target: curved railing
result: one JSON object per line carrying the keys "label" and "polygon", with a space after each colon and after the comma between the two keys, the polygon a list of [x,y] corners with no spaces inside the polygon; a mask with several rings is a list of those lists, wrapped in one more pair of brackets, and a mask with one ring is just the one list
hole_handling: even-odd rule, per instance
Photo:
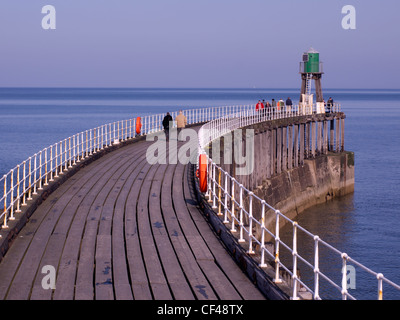
{"label": "curved railing", "polygon": [[[126,140],[133,139],[137,136],[136,131],[137,117],[107,124],[78,133],[41,150],[16,166],[0,178],[0,204],[3,208],[0,214],[1,228],[7,230],[9,221],[15,219],[15,214],[21,212],[22,207],[26,206],[32,198],[40,190],[80,162],[101,150]],[[187,117],[187,124],[201,123],[224,117],[227,115],[248,110],[254,106],[227,106],[192,109],[183,110],[183,114]],[[162,131],[162,121],[165,114],[154,114],[140,117],[141,126],[139,135]],[[179,112],[175,111],[170,113],[174,120]]]}
{"label": "curved railing", "polygon": [[[8,228],[8,220],[15,220],[15,213],[21,212],[21,207],[26,206],[33,196],[46,185],[83,160],[103,149],[123,141],[136,138],[136,122],[138,118],[132,118],[127,120],[123,120],[107,124],[78,133],[43,149],[16,166],[0,178],[0,203],[3,209],[0,215],[1,227],[4,229]],[[222,110],[226,111],[230,107],[215,107],[213,108],[205,108],[184,110],[183,112],[187,118],[189,124],[201,123],[212,120],[218,117],[222,116]],[[165,114],[154,114],[145,116],[140,118],[141,127],[139,136],[162,130],[162,121]],[[175,118],[179,111],[171,112],[172,117]]]}
{"label": "curved railing", "polygon": [[[313,295],[313,299],[320,299],[320,284],[322,278],[333,288],[338,290],[344,299],[356,299],[348,290],[347,272],[350,267],[349,263],[360,268],[377,279],[377,297],[380,301],[383,297],[383,282],[400,291],[400,286],[394,283],[381,274],[372,270],[355,260],[345,253],[340,251],[299,225],[296,221],[290,219],[246,188],[233,176],[224,170],[208,156],[208,179],[206,195],[212,203],[212,207],[230,229],[231,232],[237,232],[238,241],[246,244],[248,253],[253,254],[256,243],[260,249],[260,267],[267,267],[266,259],[269,257],[274,263],[275,271],[274,282],[278,283],[282,282],[280,273],[280,269],[284,269],[291,277],[292,284],[292,299],[298,299],[298,290],[300,285]],[[199,154],[208,154],[207,148],[211,142],[236,129],[265,121],[290,117],[305,114],[297,105],[288,110],[285,106],[281,112],[268,111],[264,112],[257,112],[252,108],[225,116],[207,123],[199,129],[198,146]],[[342,262],[341,274],[342,284],[338,284],[320,270],[319,255],[321,246],[325,247]],[[298,253],[298,236],[298,232],[302,232],[314,242],[313,261],[309,261]],[[299,260],[314,273],[314,285],[312,289],[297,276],[297,270]],[[279,232],[282,218],[292,225],[292,244],[287,244],[281,240]],[[281,249],[287,250],[292,257],[291,267],[286,266],[281,260]],[[269,230],[265,224],[267,212],[274,215],[275,227]],[[274,240],[275,252],[270,252],[265,244],[265,240],[268,236]],[[260,221],[254,218],[254,207],[261,208]],[[340,112],[340,105],[335,104],[331,112]],[[253,229],[257,226],[262,236],[256,236]],[[317,111],[314,106],[313,113]],[[257,207],[254,202],[258,202]]]}

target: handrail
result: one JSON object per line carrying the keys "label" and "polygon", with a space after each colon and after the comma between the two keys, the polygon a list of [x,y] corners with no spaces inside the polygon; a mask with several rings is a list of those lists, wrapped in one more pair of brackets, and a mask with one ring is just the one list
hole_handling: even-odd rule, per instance
{"label": "handrail", "polygon": [[[341,293],[343,300],[356,298],[348,292],[347,275],[348,263],[351,263],[367,272],[377,279],[377,300],[383,300],[383,282],[400,291],[400,286],[388,279],[380,273],[371,270],[345,253],[340,251],[299,225],[296,221],[290,219],[265,201],[246,188],[234,177],[220,167],[208,156],[208,186],[206,195],[212,203],[212,208],[218,211],[217,215],[221,215],[224,223],[230,226],[230,232],[238,232],[239,243],[247,242],[243,234],[247,234],[248,254],[254,254],[254,244],[258,244],[260,251],[260,267],[266,267],[266,255],[270,257],[275,264],[275,271],[274,282],[278,283],[282,281],[280,274],[280,268],[284,269],[290,276],[293,283],[292,299],[297,300],[299,284],[308,291],[316,300],[320,300],[320,278],[326,280],[330,285]],[[249,108],[206,123],[199,129],[198,146],[199,154],[207,154],[206,147],[214,140],[236,129],[249,125],[304,114],[297,105],[288,110],[285,106],[279,113],[269,109],[265,112],[258,112],[253,108]],[[323,245],[342,260],[341,278],[341,284],[337,284],[319,269],[319,257],[320,245]],[[314,261],[310,262],[299,254],[297,248],[299,244],[297,240],[299,231],[303,232],[314,241]],[[314,274],[314,289],[309,288],[297,275],[298,260],[310,268]],[[291,224],[293,229],[292,244],[286,244],[280,239],[279,230],[282,224],[279,219],[283,219]],[[281,248],[287,249],[293,258],[292,262],[293,270],[284,265],[280,259],[280,252]],[[275,230],[269,230],[265,225],[267,210],[275,217]],[[275,255],[270,252],[265,245],[265,239],[268,234],[275,241]],[[261,220],[254,219],[253,208],[256,201],[261,207]],[[253,224],[261,230],[261,235],[258,239],[253,233]],[[340,104],[335,104],[332,108],[332,112],[340,112]],[[242,199],[248,198],[247,203]],[[312,112],[316,112],[315,105]],[[243,223],[247,220],[248,224]]]}
{"label": "handrail", "polygon": [[[0,204],[3,208],[0,214],[1,229],[7,229],[9,220],[15,220],[15,213],[20,213],[22,208],[43,188],[80,162],[103,149],[126,140],[135,138],[136,118],[132,118],[102,125],[76,134],[49,146],[36,153],[16,166],[0,178]],[[181,110],[187,118],[187,124],[202,123],[248,110],[254,106],[220,106]],[[140,135],[162,131],[162,121],[165,114],[152,114],[141,117],[142,125]],[[179,113],[175,111],[170,113],[174,120]]]}
{"label": "handrail", "polygon": [[[20,213],[22,208],[42,189],[78,163],[104,149],[126,140],[135,138],[136,118],[132,118],[102,125],[98,127],[83,131],[49,146],[36,153],[16,166],[0,178],[0,204],[4,208],[0,214],[1,229],[7,229],[9,220],[15,220],[15,213]],[[201,123],[216,119],[227,114],[232,107],[231,106],[190,109],[181,111],[187,118],[187,124]],[[152,114],[141,117],[142,125],[140,135],[144,135],[155,132],[162,131],[162,121],[165,114]],[[175,111],[170,113],[174,120],[179,113]]]}

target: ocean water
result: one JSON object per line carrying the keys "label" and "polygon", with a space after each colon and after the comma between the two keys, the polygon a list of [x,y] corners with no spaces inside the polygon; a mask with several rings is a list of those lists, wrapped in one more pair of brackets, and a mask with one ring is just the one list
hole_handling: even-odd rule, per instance
{"label": "ocean water", "polygon": [[[400,199],[399,195],[400,175],[400,90],[372,90],[326,89],[323,94],[326,101],[331,95],[335,102],[340,102],[347,117],[345,124],[345,150],[355,151],[355,194],[311,208],[298,217],[299,224],[374,271],[383,273],[389,279],[400,285]],[[50,145],[74,134],[103,124],[153,113],[162,113],[184,109],[218,106],[255,104],[259,99],[286,99],[289,95],[296,104],[299,96],[299,89],[139,89],[117,88],[98,89],[54,88],[0,88],[0,174],[3,175],[33,154]],[[355,288],[348,291],[359,299],[375,299],[377,295],[377,280],[356,268]],[[342,264],[321,248],[320,259],[320,269],[336,279],[340,286]],[[340,299],[340,295],[329,289],[321,282],[321,297],[329,299]],[[299,252],[312,257],[312,243],[308,244],[306,239],[300,238]],[[385,299],[400,299],[400,292],[391,290],[384,284],[383,295]],[[306,271],[299,264],[301,277],[312,286],[312,273]],[[291,229],[287,226],[281,232],[282,239],[290,239]]]}

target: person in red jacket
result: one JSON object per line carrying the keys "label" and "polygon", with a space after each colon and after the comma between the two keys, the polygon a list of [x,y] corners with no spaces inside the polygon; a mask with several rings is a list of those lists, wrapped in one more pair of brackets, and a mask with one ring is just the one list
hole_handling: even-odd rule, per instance
{"label": "person in red jacket", "polygon": [[256,111],[258,111],[265,108],[264,107],[264,106],[262,102],[261,101],[260,99],[256,105]]}

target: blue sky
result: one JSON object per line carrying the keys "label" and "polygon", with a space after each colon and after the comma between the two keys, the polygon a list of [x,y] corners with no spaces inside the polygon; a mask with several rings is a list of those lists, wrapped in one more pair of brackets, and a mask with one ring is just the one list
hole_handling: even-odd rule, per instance
{"label": "blue sky", "polygon": [[[0,6],[0,86],[7,87],[20,86],[45,87],[191,87],[296,88],[300,86],[299,65],[301,54],[312,46],[319,52],[324,65],[323,88],[400,88],[400,22],[399,18],[400,4],[398,0],[373,1],[369,0],[282,0],[278,1],[254,0],[71,0],[2,0]],[[49,4],[56,8],[56,30],[45,30],[41,28],[42,7]],[[343,30],[341,23],[343,16],[342,7],[346,5],[353,5],[356,10],[356,30]]]}

